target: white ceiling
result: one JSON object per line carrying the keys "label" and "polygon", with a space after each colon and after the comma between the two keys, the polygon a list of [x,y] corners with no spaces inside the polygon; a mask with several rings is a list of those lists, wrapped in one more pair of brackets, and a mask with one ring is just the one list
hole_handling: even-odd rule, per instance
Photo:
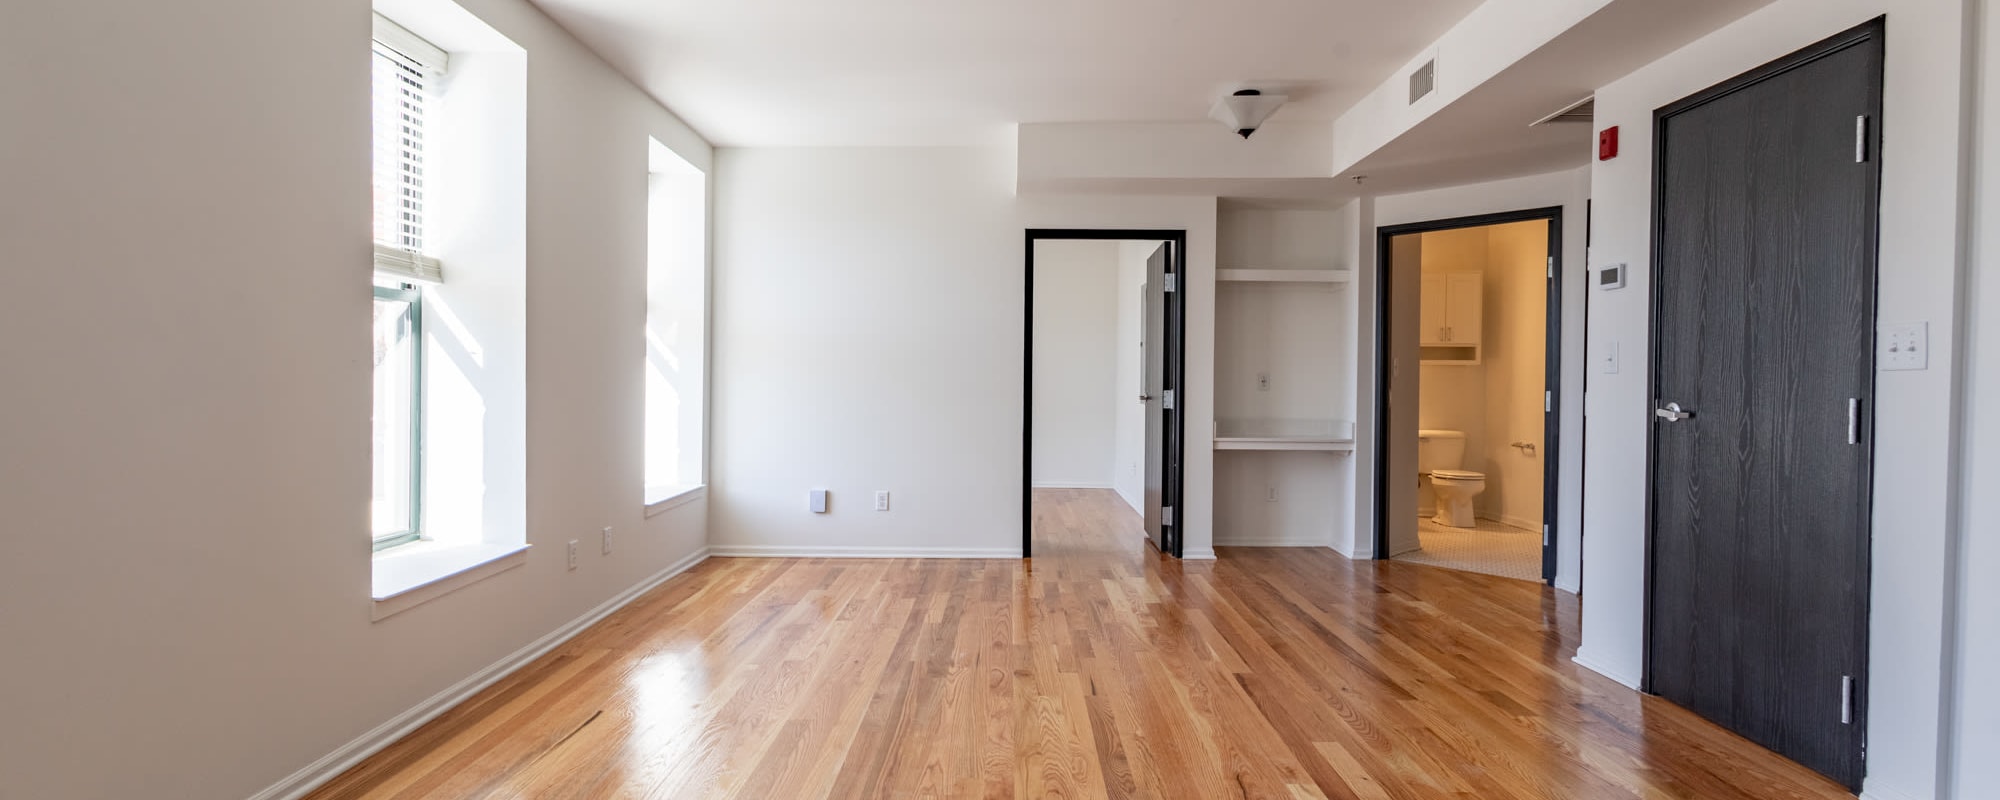
{"label": "white ceiling", "polygon": [[1332,120],[1480,3],[1475,0],[929,0],[533,0],[718,146],[831,146],[987,144],[1003,141],[1015,122],[1201,121],[1217,97],[1242,86],[1284,90],[1294,98],[1274,119]]}

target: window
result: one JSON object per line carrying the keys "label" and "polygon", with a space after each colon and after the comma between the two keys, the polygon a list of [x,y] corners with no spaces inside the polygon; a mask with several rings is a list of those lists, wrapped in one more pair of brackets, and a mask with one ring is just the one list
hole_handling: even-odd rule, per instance
{"label": "window", "polygon": [[441,50],[378,14],[375,18],[372,75],[374,258],[373,365],[373,482],[371,539],[377,551],[422,538],[424,292],[418,282],[437,283],[443,279],[441,263],[426,251],[426,124],[436,104],[435,86],[447,60]]}
{"label": "window", "polygon": [[421,505],[422,335],[422,293],[415,286],[404,284],[394,287],[376,286],[374,293],[373,358],[374,381],[372,538],[377,551],[420,538]]}
{"label": "window", "polygon": [[440,262],[426,255],[426,119],[437,104],[436,86],[448,60],[445,52],[377,13],[375,20],[372,81],[374,232],[376,272],[434,283],[442,279]]}
{"label": "window", "polygon": [[644,418],[644,501],[649,506],[682,497],[705,483],[705,377],[707,285],[706,217],[707,183],[702,172],[655,140],[649,142],[648,251]]}

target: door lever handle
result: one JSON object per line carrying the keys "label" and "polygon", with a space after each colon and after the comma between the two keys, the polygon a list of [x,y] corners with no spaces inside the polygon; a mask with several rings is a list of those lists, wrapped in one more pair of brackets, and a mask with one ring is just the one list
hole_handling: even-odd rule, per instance
{"label": "door lever handle", "polygon": [[1676,402],[1670,402],[1664,408],[1656,409],[1656,416],[1669,422],[1675,422],[1690,419],[1695,415],[1692,411],[1685,410]]}
{"label": "door lever handle", "polygon": [[1153,397],[1149,395],[1139,395],[1138,400],[1142,403],[1146,403],[1151,401]]}

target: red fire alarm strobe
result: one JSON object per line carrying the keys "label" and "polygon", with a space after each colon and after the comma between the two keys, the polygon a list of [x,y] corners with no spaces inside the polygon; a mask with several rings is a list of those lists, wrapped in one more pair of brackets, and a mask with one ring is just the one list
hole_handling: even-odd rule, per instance
{"label": "red fire alarm strobe", "polygon": [[1616,158],[1618,154],[1619,138],[1619,129],[1617,125],[1600,131],[1598,145],[1598,156],[1601,161],[1606,161]]}

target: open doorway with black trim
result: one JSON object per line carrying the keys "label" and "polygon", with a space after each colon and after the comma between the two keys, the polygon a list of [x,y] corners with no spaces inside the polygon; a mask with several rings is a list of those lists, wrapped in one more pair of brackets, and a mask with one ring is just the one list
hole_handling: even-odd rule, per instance
{"label": "open doorway with black trim", "polygon": [[1186,233],[1178,230],[1031,229],[1026,232],[1025,285],[1026,299],[1023,440],[1023,556],[1030,557],[1037,551],[1037,531],[1063,526],[1060,546],[1117,549],[1145,547],[1178,559],[1183,551],[1180,519],[1185,424],[1181,411],[1185,366]]}
{"label": "open doorway with black trim", "polygon": [[1525,580],[1554,581],[1557,565],[1561,315],[1561,208],[1544,208],[1385,227],[1378,231],[1378,351],[1377,557]]}

